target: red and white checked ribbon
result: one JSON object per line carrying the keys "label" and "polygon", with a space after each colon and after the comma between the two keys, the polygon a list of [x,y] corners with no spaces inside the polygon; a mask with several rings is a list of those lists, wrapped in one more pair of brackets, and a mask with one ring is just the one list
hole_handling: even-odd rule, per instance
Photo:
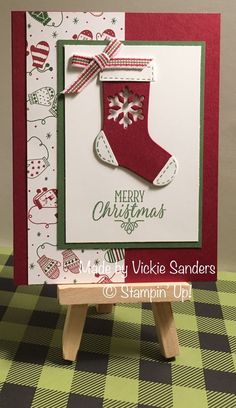
{"label": "red and white checked ribbon", "polygon": [[110,42],[109,43],[101,54],[96,55],[92,57],[88,57],[77,55],[73,55],[71,62],[73,66],[84,67],[84,69],[78,79],[75,81],[68,87],[61,92],[64,94],[77,94],[81,92],[98,74],[100,72],[107,68],[108,69],[128,69],[141,70],[147,66],[152,59],[144,58],[113,58],[119,50],[122,44],[119,40],[115,39]]}

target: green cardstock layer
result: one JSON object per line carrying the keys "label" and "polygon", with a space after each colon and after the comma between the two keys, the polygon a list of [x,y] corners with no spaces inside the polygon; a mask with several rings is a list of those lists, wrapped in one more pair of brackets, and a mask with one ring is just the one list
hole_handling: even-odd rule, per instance
{"label": "green cardstock layer", "polygon": [[202,50],[201,55],[201,63],[200,116],[200,130],[199,187],[199,218],[198,241],[190,242],[128,242],[105,242],[101,243],[91,242],[78,243],[66,242],[66,208],[65,185],[66,181],[65,176],[65,120],[65,96],[61,93],[64,88],[64,46],[69,45],[107,45],[108,41],[91,41],[59,40],[57,43],[57,71],[58,93],[58,122],[57,127],[58,131],[57,154],[57,176],[58,198],[58,216],[57,239],[58,248],[62,249],[66,248],[83,249],[121,248],[200,248],[202,245],[202,180],[203,158],[204,112],[204,84],[205,62],[205,42],[199,42],[146,42],[140,41],[136,42],[124,41],[123,44],[130,45],[150,46],[156,45],[185,46],[201,46]]}

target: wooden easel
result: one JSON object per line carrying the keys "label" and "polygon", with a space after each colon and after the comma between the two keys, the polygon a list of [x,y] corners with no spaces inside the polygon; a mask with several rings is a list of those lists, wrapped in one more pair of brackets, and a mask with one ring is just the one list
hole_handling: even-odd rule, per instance
{"label": "wooden easel", "polygon": [[[167,358],[171,358],[179,355],[179,347],[178,338],[172,311],[171,302],[191,300],[191,285],[185,282],[163,283],[131,283],[125,284],[121,283],[109,284],[100,284],[96,285],[92,284],[58,285],[58,300],[61,305],[67,305],[68,307],[64,326],[62,342],[64,359],[74,361],[80,346],[84,325],[86,319],[88,304],[92,302],[96,307],[98,313],[110,313],[114,303],[132,303],[151,302],[147,297],[147,293],[157,293],[156,297],[152,297],[152,308],[155,324],[157,337],[159,341],[161,353]],[[122,290],[124,287],[138,292],[140,297],[132,297],[124,298],[124,294]],[[108,296],[103,295],[109,285]],[[180,297],[177,296],[181,293]]]}

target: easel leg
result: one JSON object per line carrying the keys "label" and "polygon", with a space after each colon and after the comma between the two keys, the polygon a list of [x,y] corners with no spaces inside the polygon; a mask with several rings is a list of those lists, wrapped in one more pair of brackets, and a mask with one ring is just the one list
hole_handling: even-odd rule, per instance
{"label": "easel leg", "polygon": [[173,315],[171,304],[170,302],[157,302],[152,304],[152,308],[156,329],[157,336],[160,344],[161,352],[165,358],[169,358],[177,356],[179,353],[179,346],[176,328]]}
{"label": "easel leg", "polygon": [[112,311],[112,309],[113,305],[111,304],[97,304],[96,307],[97,312],[102,314],[103,313],[111,313]]}
{"label": "easel leg", "polygon": [[79,349],[83,332],[84,325],[86,318],[88,306],[87,304],[83,305],[74,305],[68,306],[64,327],[62,340],[63,350],[63,356],[65,360],[74,361],[76,358],[77,353]]}

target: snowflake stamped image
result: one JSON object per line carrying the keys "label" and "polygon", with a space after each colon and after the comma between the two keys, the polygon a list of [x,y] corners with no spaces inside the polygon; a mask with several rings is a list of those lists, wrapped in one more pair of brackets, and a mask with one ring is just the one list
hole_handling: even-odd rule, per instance
{"label": "snowflake stamped image", "polygon": [[109,102],[109,108],[110,106],[108,120],[112,119],[115,121],[119,121],[119,123],[125,129],[134,122],[136,122],[139,120],[143,120],[144,118],[142,111],[142,101],[144,100],[144,96],[140,96],[135,94],[126,87],[122,91],[115,95],[108,98]]}

